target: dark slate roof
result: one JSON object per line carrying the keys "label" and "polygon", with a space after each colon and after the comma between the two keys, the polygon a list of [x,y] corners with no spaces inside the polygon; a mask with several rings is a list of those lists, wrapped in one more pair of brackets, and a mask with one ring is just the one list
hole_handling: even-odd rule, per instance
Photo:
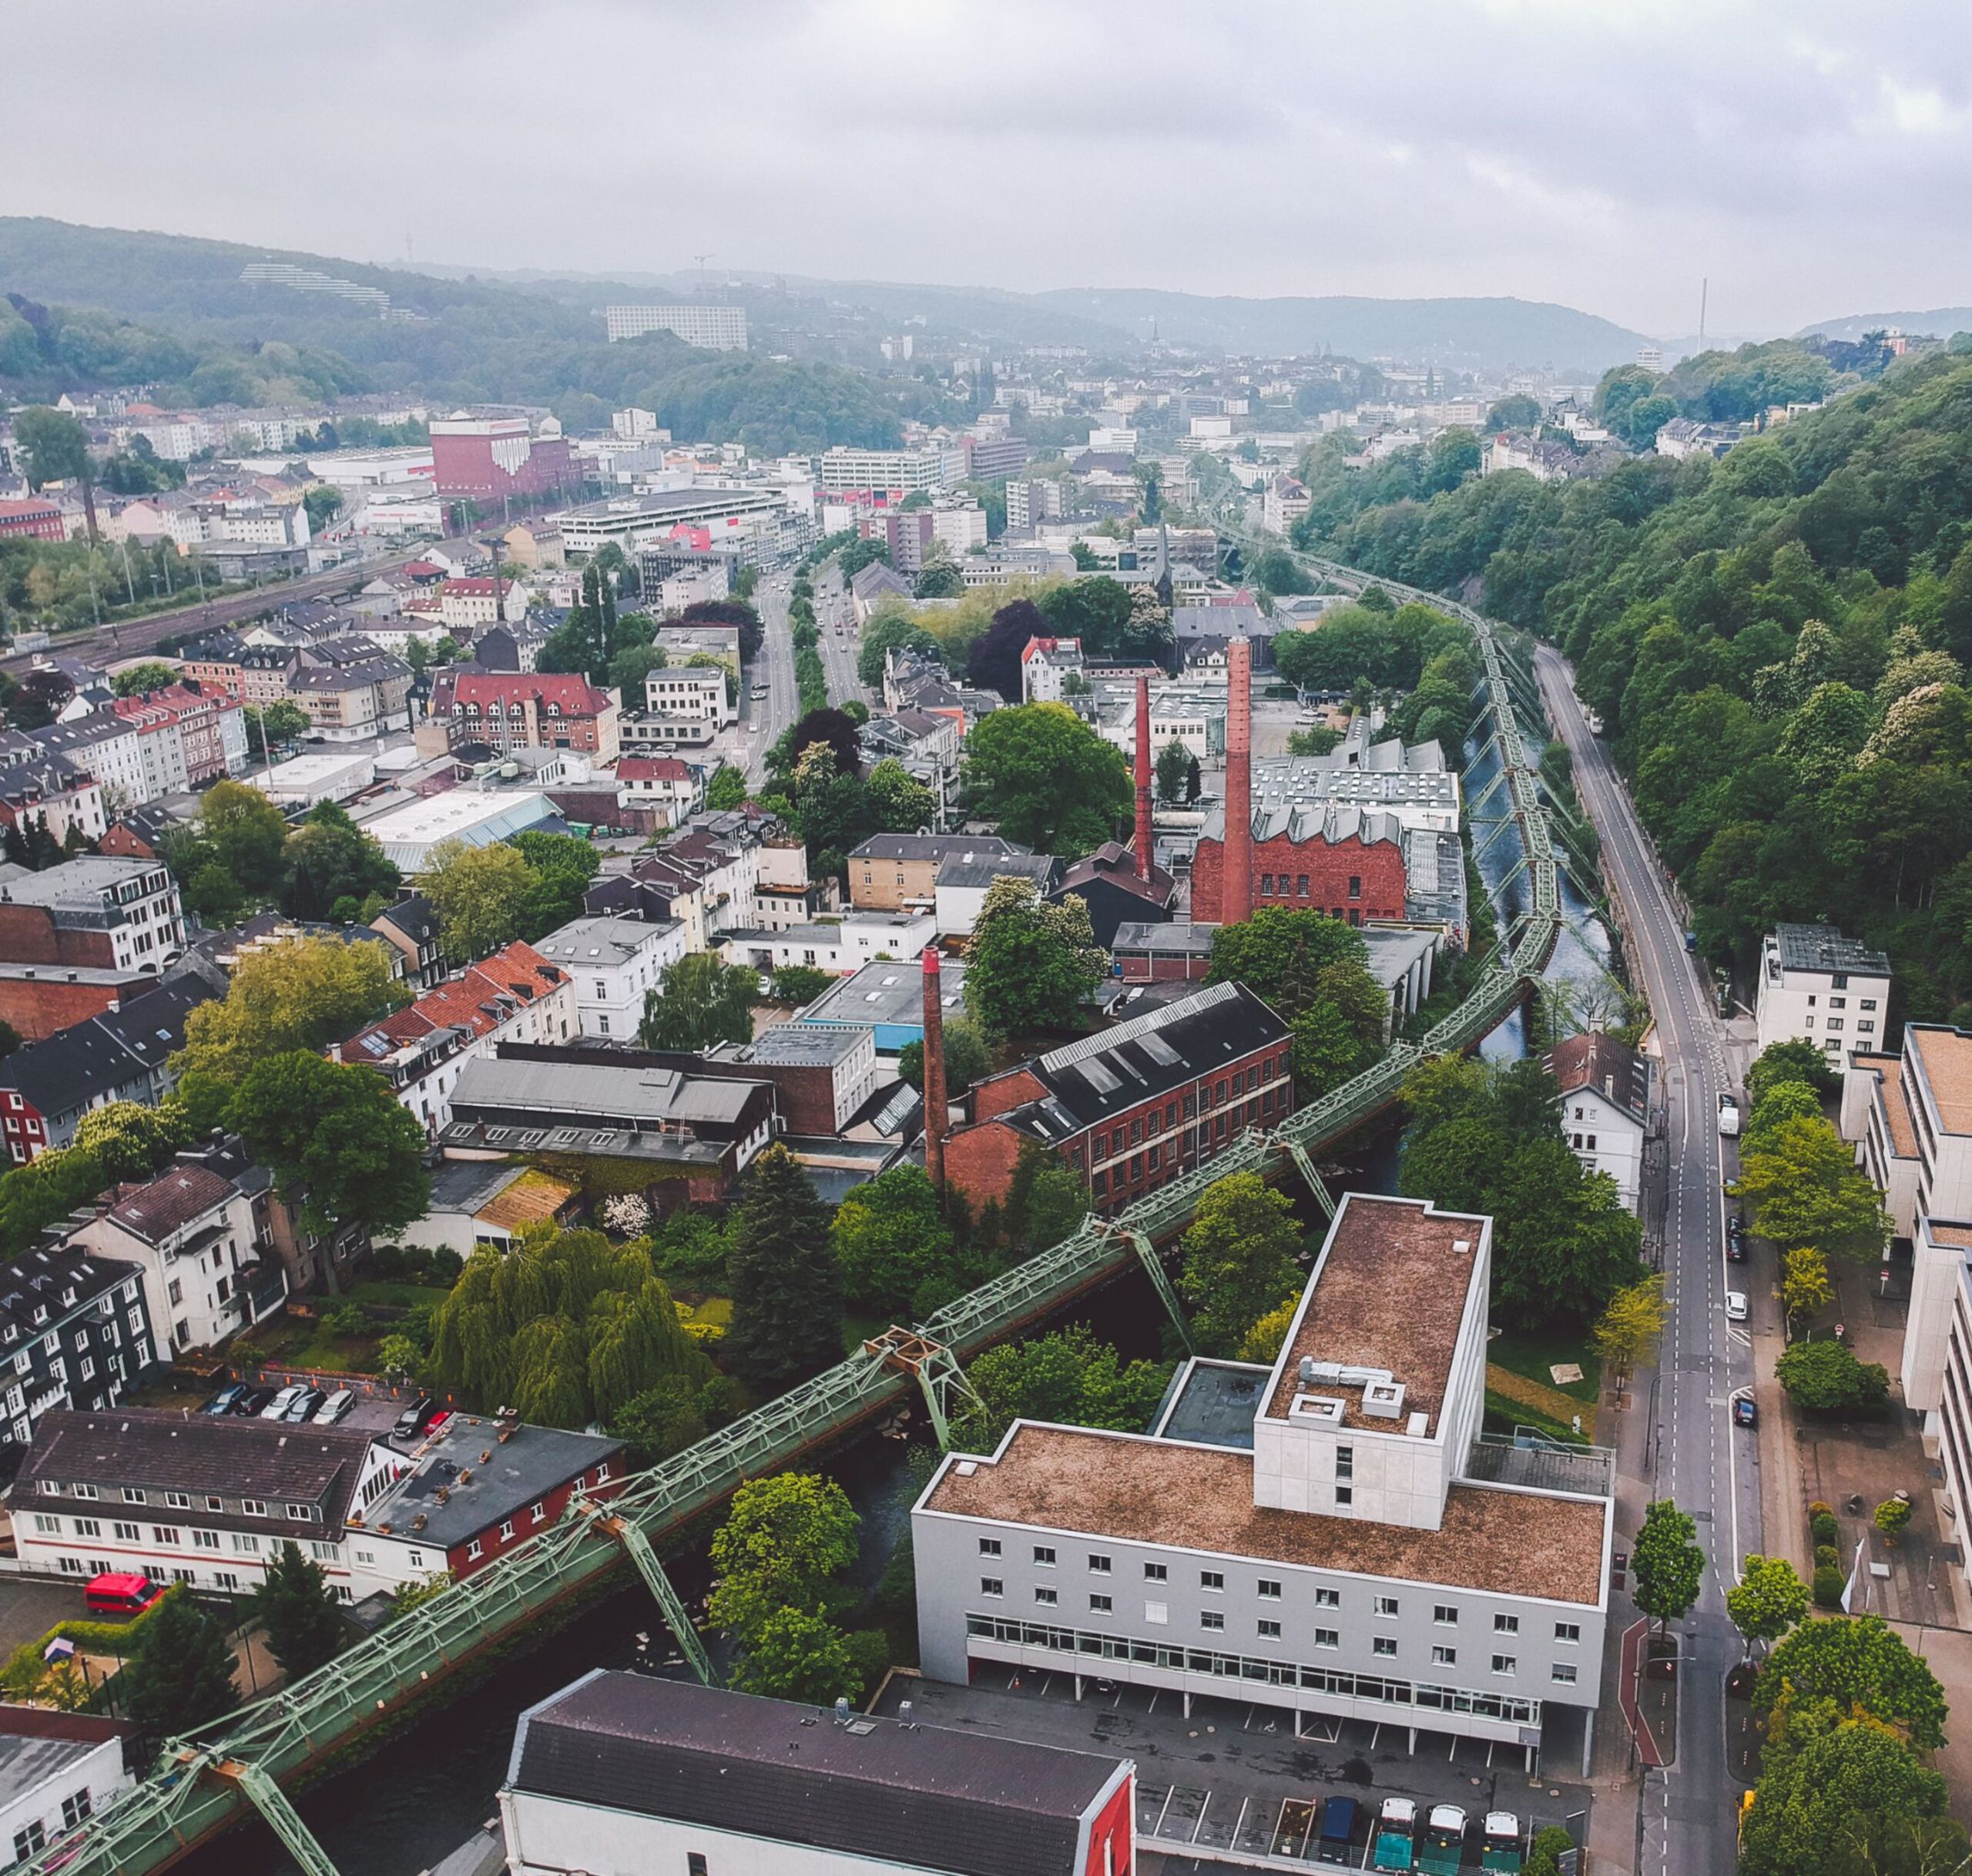
{"label": "dark slate roof", "polygon": [[[193,1495],[196,1522],[280,1536],[334,1537],[341,1529],[375,1436],[358,1429],[288,1425],[252,1418],[186,1415],[172,1410],[122,1407],[104,1413],[52,1410],[42,1419],[7,1500],[11,1506],[47,1506],[79,1480],[96,1486],[106,1513],[122,1502],[122,1488]],[[288,1503],[314,1505],[321,1514],[314,1520],[290,1519],[283,1514]],[[243,1498],[263,1502],[270,1515],[246,1514],[239,1509]],[[61,1494],[43,1494],[38,1487],[44,1479],[64,1486]],[[220,1497],[223,1509],[213,1512],[203,1502],[207,1495]]]}
{"label": "dark slate roof", "polygon": [[1544,1058],[1544,1064],[1555,1077],[1565,1096],[1587,1089],[1599,1094],[1640,1124],[1648,1122],[1652,1070],[1648,1060],[1613,1037],[1598,1032],[1567,1037]]}
{"label": "dark slate roof", "polygon": [[1203,989],[1170,1004],[1035,1058],[1023,1067],[1048,1090],[1044,1096],[1008,1111],[998,1118],[1043,1141],[1053,1143],[1169,1091],[1188,1087],[1255,1050],[1287,1040],[1289,1027],[1243,983],[1226,983]]}
{"label": "dark slate roof", "polygon": [[1072,1868],[1081,1821],[1125,1764],[1118,1758],[858,1714],[845,1724],[814,1709],[677,1681],[600,1670],[522,1715],[508,1776],[515,1789],[870,1861],[952,1871],[960,1876],[1050,1876]]}
{"label": "dark slate roof", "polygon": [[1159,907],[1172,903],[1174,886],[1169,873],[1152,863],[1147,879],[1138,875],[1133,851],[1118,843],[1109,842],[1068,866],[1049,896],[1056,899],[1105,883]]}
{"label": "dark slate roof", "polygon": [[363,1522],[371,1530],[387,1524],[398,1536],[414,1536],[448,1549],[522,1513],[579,1476],[616,1458],[623,1449],[619,1439],[532,1425],[501,1423],[489,1417],[456,1415],[436,1442],[427,1443],[412,1469],[362,1512]]}
{"label": "dark slate roof", "polygon": [[[213,997],[212,988],[195,977],[169,981],[138,997],[118,1012],[99,1015],[18,1050],[0,1064],[0,1087],[18,1090],[43,1116],[56,1117],[87,1106],[93,1099],[159,1075],[169,1056],[183,1046],[186,1018],[192,1009]],[[49,967],[50,980],[59,980],[59,967]]]}
{"label": "dark slate roof", "polygon": [[1004,876],[1031,879],[1038,893],[1045,896],[1053,887],[1061,863],[1055,856],[1031,854],[1003,854],[997,851],[999,844],[996,840],[992,853],[981,853],[976,841],[957,851],[948,851],[940,862],[935,884],[954,888],[990,888],[996,879]]}
{"label": "dark slate roof", "polygon": [[[140,1274],[136,1265],[101,1255],[87,1248],[51,1241],[0,1266],[0,1348],[9,1349],[62,1322],[67,1315],[83,1309],[126,1280]],[[47,1310],[47,1319],[38,1325],[34,1319],[37,1310]],[[63,1298],[72,1292],[74,1301],[65,1302]]]}
{"label": "dark slate roof", "polygon": [[228,1201],[235,1193],[232,1182],[202,1164],[175,1164],[149,1182],[119,1188],[108,1216],[129,1234],[151,1244],[159,1244]]}
{"label": "dark slate roof", "polygon": [[387,923],[417,946],[438,941],[440,933],[436,913],[428,898],[413,893],[380,913],[377,923]]}
{"label": "dark slate roof", "polygon": [[1783,923],[1778,925],[1776,933],[1783,963],[1786,969],[1881,976],[1890,976],[1891,967],[1888,956],[1825,924]]}

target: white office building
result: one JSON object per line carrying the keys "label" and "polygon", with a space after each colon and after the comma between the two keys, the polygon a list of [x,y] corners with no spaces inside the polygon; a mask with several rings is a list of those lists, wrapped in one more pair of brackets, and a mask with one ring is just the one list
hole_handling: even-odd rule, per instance
{"label": "white office building", "polygon": [[1873,1051],[1882,1047],[1891,978],[1889,958],[1823,924],[1780,924],[1763,942],[1755,1010],[1758,1050],[1762,1051],[1783,1040],[1806,1040],[1816,1044],[1837,1067],[1855,1050]]}
{"label": "white office building", "polygon": [[823,491],[891,490],[904,493],[934,491],[964,477],[962,453],[958,474],[950,475],[951,460],[947,453],[936,451],[888,451],[839,446],[824,451],[818,459],[818,487]]}
{"label": "white office building", "polygon": [[1482,1432],[1491,1221],[1395,1198],[1350,1194],[1339,1208],[1278,1358],[1270,1367],[1195,1360],[1181,1373],[1149,1435],[1018,1421],[991,1456],[947,1455],[913,1511],[921,1661],[927,1677],[963,1683],[987,1662],[1160,1689],[1189,1703],[1200,1693],[1248,1702],[1312,1736],[1348,1717],[1432,1733],[1586,1757],[1600,1691],[1614,1513],[1611,1455],[1599,1449],[1534,1455]]}

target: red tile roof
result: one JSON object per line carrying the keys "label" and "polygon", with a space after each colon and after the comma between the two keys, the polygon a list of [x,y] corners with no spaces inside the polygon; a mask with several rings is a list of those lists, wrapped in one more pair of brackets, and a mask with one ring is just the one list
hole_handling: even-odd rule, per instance
{"label": "red tile roof", "polygon": [[685,782],[690,777],[688,765],[680,759],[669,757],[624,756],[619,760],[616,772],[619,781],[642,780]]}
{"label": "red tile roof", "polygon": [[615,704],[611,692],[592,685],[580,674],[521,673],[459,670],[440,680],[434,688],[434,712],[444,704],[448,692],[454,708],[476,703],[484,710],[490,706],[508,707],[515,702],[532,698],[543,713],[552,704],[564,717],[593,715]]}
{"label": "red tile roof", "polygon": [[524,1007],[564,981],[564,973],[527,943],[517,941],[467,970],[461,977],[441,983],[409,1005],[363,1030],[340,1046],[342,1060],[358,1064],[374,1063],[444,1028],[461,1028],[478,1038],[495,1030]]}

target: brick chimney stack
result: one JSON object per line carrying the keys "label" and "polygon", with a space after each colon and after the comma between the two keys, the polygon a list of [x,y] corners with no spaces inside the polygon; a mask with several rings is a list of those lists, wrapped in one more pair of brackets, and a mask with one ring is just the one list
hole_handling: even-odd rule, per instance
{"label": "brick chimney stack", "polygon": [[1245,638],[1234,638],[1229,646],[1226,789],[1222,920],[1227,924],[1244,922],[1251,916],[1253,898],[1251,834],[1251,645]]}
{"label": "brick chimney stack", "polygon": [[1149,682],[1146,674],[1137,676],[1135,690],[1135,855],[1138,876],[1147,881],[1149,878],[1153,857]]}
{"label": "brick chimney stack", "polygon": [[926,1171],[934,1188],[942,1197],[944,1188],[944,1144],[948,1123],[948,1107],[942,1051],[941,971],[940,954],[935,946],[927,946],[922,953],[923,988],[923,1082],[924,1115],[924,1128]]}

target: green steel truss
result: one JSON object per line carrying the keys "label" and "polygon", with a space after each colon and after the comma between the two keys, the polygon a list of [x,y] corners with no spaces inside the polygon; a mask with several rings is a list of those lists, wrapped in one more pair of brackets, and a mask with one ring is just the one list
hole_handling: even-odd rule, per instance
{"label": "green steel truss", "polygon": [[[334,1872],[279,1789],[424,1693],[478,1653],[523,1633],[546,1610],[605,1575],[629,1551],[696,1667],[696,1636],[654,1561],[663,1544],[748,1479],[787,1466],[922,1390],[942,1441],[966,1402],[961,1363],[1144,1258],[1169,1306],[1175,1301],[1154,1251],[1186,1228],[1202,1191],[1231,1171],[1312,1178],[1314,1154],[1393,1107],[1407,1072],[1427,1056],[1471,1049],[1521,1001],[1551,958],[1561,921],[1554,840],[1514,705],[1514,684],[1491,623],[1463,605],[1380,579],[1393,598],[1422,600],[1470,625],[1482,655],[1484,697],[1533,889],[1531,907],[1508,935],[1511,948],[1420,1043],[1397,1043],[1376,1065],[1295,1113],[1272,1133],[1248,1132],[1221,1154],[1105,1221],[1092,1218],[1066,1241],[998,1275],[906,1332],[928,1351],[913,1363],[887,1337],[629,1482],[605,1508],[577,1505],[542,1534],[405,1615],[321,1669],[250,1706],[209,1740],[167,1749],[146,1779],[18,1870],[40,1876],[149,1876],[253,1807],[264,1816],[312,1876]],[[1302,554],[1311,571],[1353,587],[1368,576]]]}

